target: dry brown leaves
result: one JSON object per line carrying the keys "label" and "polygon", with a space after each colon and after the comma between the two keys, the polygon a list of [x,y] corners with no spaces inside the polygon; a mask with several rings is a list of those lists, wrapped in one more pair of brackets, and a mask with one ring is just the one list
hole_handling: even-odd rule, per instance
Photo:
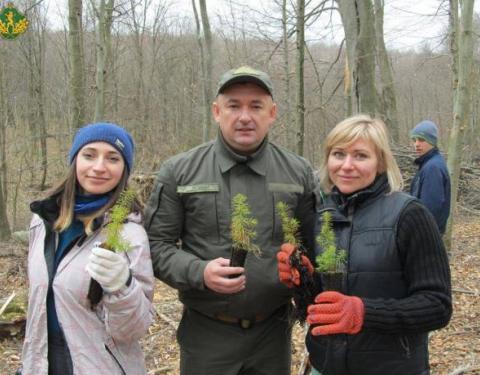
{"label": "dry brown leaves", "polygon": [[[480,222],[478,218],[467,220],[456,226],[451,263],[454,306],[454,313],[450,324],[444,329],[432,333],[430,339],[430,361],[433,375],[464,375],[480,374],[480,227]],[[157,317],[148,334],[142,341],[149,375],[179,375],[179,352],[175,334],[177,325],[180,319],[182,306],[178,301],[176,291],[158,281],[154,301]],[[5,256],[0,259],[2,263],[0,274],[0,298],[6,297],[13,291],[26,285],[23,265],[24,259],[12,256]],[[0,374],[12,374],[20,364],[22,337],[13,337],[0,342]],[[297,325],[295,325],[292,350],[293,355],[292,374],[296,375],[304,353],[304,330]],[[2,250],[16,246],[11,243],[0,243]]]}

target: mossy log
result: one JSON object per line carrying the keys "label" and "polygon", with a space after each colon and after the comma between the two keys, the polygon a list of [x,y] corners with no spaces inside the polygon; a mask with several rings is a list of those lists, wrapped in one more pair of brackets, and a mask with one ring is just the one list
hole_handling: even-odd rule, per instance
{"label": "mossy log", "polygon": [[[0,316],[0,338],[6,338],[24,333],[26,324],[26,315],[27,309],[26,296],[20,292],[18,295],[13,294],[7,299],[0,300],[0,306],[4,307],[3,311]],[[7,304],[7,306],[3,305]]]}

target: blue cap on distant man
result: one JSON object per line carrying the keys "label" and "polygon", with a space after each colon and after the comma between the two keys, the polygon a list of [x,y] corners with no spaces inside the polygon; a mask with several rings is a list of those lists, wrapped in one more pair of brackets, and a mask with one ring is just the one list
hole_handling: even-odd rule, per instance
{"label": "blue cap on distant man", "polygon": [[429,120],[424,120],[419,123],[411,130],[410,134],[410,138],[418,138],[422,139],[427,142],[433,146],[437,146],[438,138],[438,129],[437,125],[433,122]]}

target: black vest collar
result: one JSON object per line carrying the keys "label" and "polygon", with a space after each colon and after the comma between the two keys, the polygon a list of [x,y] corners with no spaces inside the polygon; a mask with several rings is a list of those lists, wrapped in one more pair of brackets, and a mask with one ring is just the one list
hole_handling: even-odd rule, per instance
{"label": "black vest collar", "polygon": [[385,194],[389,188],[388,179],[385,173],[377,176],[373,183],[367,187],[363,189],[348,195],[341,193],[335,186],[332,190],[331,199],[342,212],[347,212],[348,208],[357,206],[362,204],[368,200],[371,200],[379,196]]}

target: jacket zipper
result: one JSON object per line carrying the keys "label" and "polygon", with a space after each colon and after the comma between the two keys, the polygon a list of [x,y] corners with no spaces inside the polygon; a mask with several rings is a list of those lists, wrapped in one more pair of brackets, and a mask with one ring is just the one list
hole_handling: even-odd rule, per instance
{"label": "jacket zipper", "polygon": [[119,367],[123,375],[126,375],[126,373],[122,366],[118,360],[107,345],[105,344],[104,343],[105,348],[107,351],[112,357]]}
{"label": "jacket zipper", "polygon": [[349,290],[348,286],[349,282],[349,272],[348,274],[349,269],[350,257],[351,245],[353,233],[353,222],[354,208],[352,204],[351,203],[348,207],[348,211],[347,216],[350,226],[349,232],[348,245],[347,261],[345,273],[345,293],[349,295]]}

